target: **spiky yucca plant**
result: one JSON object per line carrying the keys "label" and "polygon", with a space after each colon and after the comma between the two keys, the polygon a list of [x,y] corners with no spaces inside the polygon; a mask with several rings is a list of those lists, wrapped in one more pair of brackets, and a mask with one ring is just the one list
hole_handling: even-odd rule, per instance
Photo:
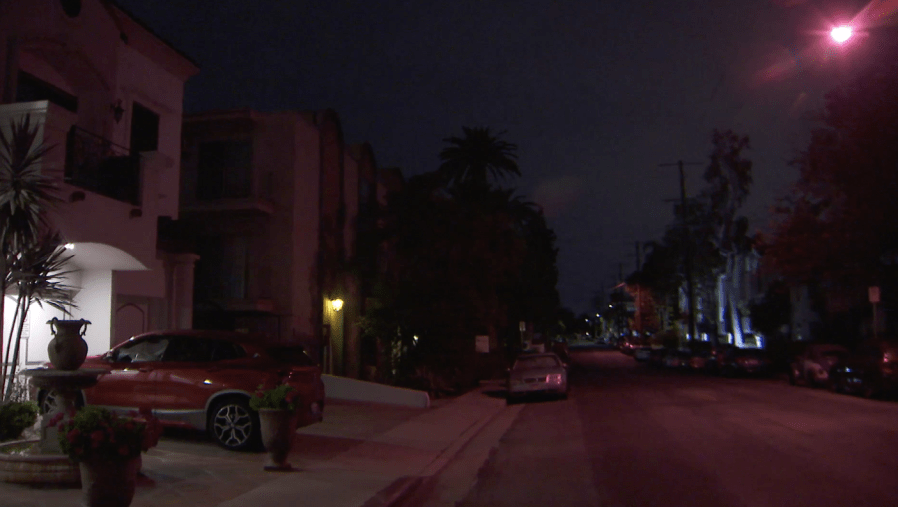
{"label": "spiky yucca plant", "polygon": [[[40,124],[33,122],[29,114],[10,121],[8,133],[0,129],[0,295],[14,286],[18,291],[16,314],[6,349],[4,366],[0,379],[0,385],[4,384],[3,400],[9,397],[17,364],[24,320],[31,304],[45,302],[68,314],[68,291],[59,277],[67,273],[62,268],[66,259],[59,234],[52,231],[47,212],[60,201],[54,179],[41,170],[41,161],[52,147],[43,145],[39,140]],[[2,350],[3,323],[0,318],[0,350]],[[0,316],[3,315],[5,298],[0,297]]]}

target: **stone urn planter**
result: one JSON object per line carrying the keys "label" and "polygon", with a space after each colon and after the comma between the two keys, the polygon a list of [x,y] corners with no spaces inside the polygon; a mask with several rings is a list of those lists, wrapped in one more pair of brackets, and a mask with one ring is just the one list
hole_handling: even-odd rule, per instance
{"label": "stone urn planter", "polygon": [[46,323],[50,325],[53,336],[48,345],[48,355],[51,363],[55,369],[66,371],[76,370],[84,363],[88,350],[88,346],[83,337],[90,322],[84,319],[74,320],[60,320],[55,317]]}
{"label": "stone urn planter", "polygon": [[127,507],[131,504],[135,492],[137,475],[140,468],[141,458],[137,457],[114,459],[93,459],[79,462],[82,491],[82,507]]}
{"label": "stone urn planter", "polygon": [[258,410],[262,443],[268,453],[268,461],[264,467],[265,471],[292,471],[292,466],[287,460],[293,445],[298,421],[298,415],[296,410],[270,409],[263,408]]}

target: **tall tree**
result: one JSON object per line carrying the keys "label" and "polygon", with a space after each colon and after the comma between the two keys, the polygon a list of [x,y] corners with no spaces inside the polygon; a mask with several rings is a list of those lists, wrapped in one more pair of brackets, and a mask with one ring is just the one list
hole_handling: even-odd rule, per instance
{"label": "tall tree", "polygon": [[824,108],[817,116],[817,126],[811,133],[810,144],[791,161],[800,173],[790,194],[779,203],[779,219],[769,241],[767,254],[778,269],[790,279],[799,282],[820,281],[862,295],[865,287],[885,281],[898,252],[898,223],[893,219],[898,210],[898,108],[893,92],[898,88],[898,66],[892,61],[869,69],[827,94]]}
{"label": "tall tree", "polygon": [[437,171],[410,177],[401,190],[388,196],[381,230],[388,252],[387,275],[382,284],[385,304],[366,315],[364,323],[367,334],[386,333],[396,350],[409,351],[406,372],[416,364],[469,368],[473,365],[474,335],[489,334],[499,339],[510,336],[508,329],[517,330],[517,320],[540,322],[546,327],[553,323],[558,301],[555,237],[538,206],[513,195],[515,190],[491,186],[490,178],[520,174],[514,155],[515,146],[491,135],[488,129],[465,129],[466,138],[447,138],[449,145],[441,154],[444,162]]}
{"label": "tall tree", "polygon": [[723,286],[714,288],[723,292],[724,312],[729,330],[736,336],[737,342],[741,342],[743,332],[741,323],[744,314],[750,312],[747,303],[739,299],[741,273],[738,267],[742,266],[751,249],[751,242],[747,237],[748,219],[737,215],[749,194],[752,181],[752,163],[744,154],[750,147],[749,138],[730,131],[715,130],[712,137],[713,148],[710,157],[710,163],[704,175],[707,186],[701,196],[707,203],[707,222],[711,227],[708,240],[715,246],[723,264],[715,269],[713,284],[718,278],[717,273],[724,273]]}
{"label": "tall tree", "polygon": [[464,137],[450,137],[443,140],[451,146],[445,147],[440,154],[441,164],[438,171],[444,179],[445,183],[451,188],[483,190],[490,186],[490,179],[501,180],[511,176],[521,176],[516,157],[517,146],[500,138],[505,132],[493,135],[488,128],[475,128],[463,127]]}
{"label": "tall tree", "polygon": [[[677,205],[675,222],[671,223],[660,241],[648,243],[646,260],[640,272],[629,278],[627,282],[651,289],[654,300],[660,303],[675,301],[686,276],[684,266],[688,257],[691,262],[695,293],[711,304],[716,304],[719,276],[725,273],[735,279],[733,256],[743,254],[750,245],[746,242],[747,220],[739,216],[739,211],[749,194],[752,181],[752,163],[743,153],[749,149],[749,139],[730,130],[715,130],[712,134],[712,147],[709,157],[709,163],[703,176],[705,185],[699,194]],[[733,321],[740,320],[735,315]],[[732,300],[733,294],[726,298]]]}

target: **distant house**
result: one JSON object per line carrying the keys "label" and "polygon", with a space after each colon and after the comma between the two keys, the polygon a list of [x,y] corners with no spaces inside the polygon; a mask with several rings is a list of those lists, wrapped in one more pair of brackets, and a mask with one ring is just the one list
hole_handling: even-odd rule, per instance
{"label": "distant house", "polygon": [[[56,0],[0,1],[0,128],[8,129],[11,120],[27,114],[42,124],[41,141],[56,147],[43,159],[42,170],[56,178],[64,202],[51,218],[72,248],[71,268],[77,271],[69,279],[74,295],[73,317],[92,321],[85,336],[91,354],[99,353],[134,334],[153,328],[190,327],[192,320],[193,267],[196,256],[157,249],[157,225],[161,219],[177,219],[183,92],[185,82],[199,71],[197,65],[112,2],[97,0],[62,2]],[[26,335],[25,359],[32,363],[46,360],[50,330],[45,322],[60,312],[33,306]],[[9,313],[15,304],[6,304]]]}
{"label": "distant house", "polygon": [[168,225],[172,243],[199,256],[195,275],[194,328],[223,328],[264,333],[279,343],[301,345],[321,360],[326,372],[356,377],[360,375],[361,347],[357,325],[368,289],[364,274],[376,269],[377,245],[365,240],[377,225],[375,217],[379,191],[374,156],[368,144],[346,145],[337,113],[332,111],[264,113],[248,110],[206,112],[187,116],[184,121],[180,219]]}

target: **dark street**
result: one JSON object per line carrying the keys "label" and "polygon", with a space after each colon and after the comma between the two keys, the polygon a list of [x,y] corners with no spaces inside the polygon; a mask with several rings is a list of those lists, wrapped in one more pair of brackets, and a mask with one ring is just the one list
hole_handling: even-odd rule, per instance
{"label": "dark street", "polygon": [[893,506],[898,488],[895,473],[898,468],[898,433],[895,429],[898,409],[896,402],[869,400],[791,385],[782,379],[724,378],[653,369],[613,350],[578,350],[573,356],[571,397],[566,401],[542,401],[527,403],[481,472],[477,483],[462,506],[521,506],[576,505],[629,506]]}

